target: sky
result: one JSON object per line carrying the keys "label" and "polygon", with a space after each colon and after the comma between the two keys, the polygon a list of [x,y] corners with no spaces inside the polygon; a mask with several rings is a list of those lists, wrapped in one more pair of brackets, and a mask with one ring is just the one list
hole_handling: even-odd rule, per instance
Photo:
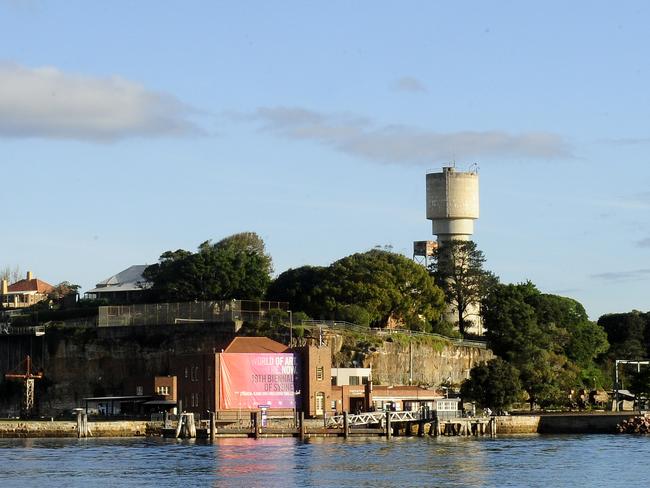
{"label": "sky", "polygon": [[200,243],[244,231],[258,232],[272,257],[276,274],[302,265],[325,265],[350,254],[383,245],[411,257],[413,241],[433,238],[425,212],[425,174],[454,164],[459,171],[479,165],[481,218],[476,221],[474,239],[487,258],[486,266],[505,282],[533,281],[541,291],[573,297],[582,303],[593,320],[606,313],[649,309],[650,259],[650,59],[648,55],[650,6],[647,2],[565,1],[354,2],[82,1],[0,0],[0,202],[3,217],[0,229],[0,266],[19,267],[50,283],[68,281],[82,285],[82,292],[133,264],[152,264],[166,250],[195,250]]}

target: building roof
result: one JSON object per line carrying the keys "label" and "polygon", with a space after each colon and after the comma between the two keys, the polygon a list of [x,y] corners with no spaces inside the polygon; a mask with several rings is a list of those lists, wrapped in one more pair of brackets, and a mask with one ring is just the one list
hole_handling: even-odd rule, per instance
{"label": "building roof", "polygon": [[279,353],[288,352],[289,348],[285,345],[265,337],[236,337],[227,347],[224,351],[226,353]]}
{"label": "building roof", "polygon": [[95,293],[121,291],[138,291],[147,288],[147,282],[143,276],[144,271],[148,265],[133,265],[128,268],[96,284],[97,287],[85,293]]}
{"label": "building roof", "polygon": [[7,290],[11,293],[14,292],[33,292],[45,294],[50,292],[55,289],[53,286],[39,279],[34,278],[32,279],[23,279],[16,282],[8,286]]}

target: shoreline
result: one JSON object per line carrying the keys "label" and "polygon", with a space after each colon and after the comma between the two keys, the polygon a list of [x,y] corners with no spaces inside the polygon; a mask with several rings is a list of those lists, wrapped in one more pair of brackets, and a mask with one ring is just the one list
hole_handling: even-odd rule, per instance
{"label": "shoreline", "polygon": [[[612,413],[581,414],[575,413],[554,413],[550,414],[495,416],[497,431],[497,435],[530,434],[616,434],[616,426],[624,420],[638,416],[638,413],[631,412],[625,413],[614,412]],[[78,438],[77,421],[17,420],[0,420],[0,438]],[[132,420],[99,421],[89,420],[88,425],[90,432],[89,437],[140,437],[163,436],[165,429],[162,421]],[[250,429],[235,429],[219,428],[214,437],[218,438],[255,437],[301,437],[298,429],[269,427],[256,433]],[[305,429],[304,437],[330,437],[343,436],[341,429],[328,429],[312,426]],[[365,428],[363,429],[351,429],[348,436],[385,436],[382,429]],[[206,429],[197,429],[197,438],[209,438]]]}

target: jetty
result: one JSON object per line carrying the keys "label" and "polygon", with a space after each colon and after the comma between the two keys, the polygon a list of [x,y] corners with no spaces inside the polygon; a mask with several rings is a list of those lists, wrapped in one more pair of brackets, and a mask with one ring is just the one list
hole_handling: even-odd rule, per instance
{"label": "jetty", "polygon": [[221,437],[249,437],[253,438],[294,436],[303,439],[310,437],[322,437],[383,436],[389,439],[394,436],[482,436],[486,435],[495,436],[497,432],[496,417],[466,418],[439,418],[434,411],[424,409],[420,411],[380,411],[338,415],[325,417],[322,421],[318,420],[307,421],[302,413],[296,416],[296,421],[293,426],[273,427],[263,422],[260,412],[250,412],[250,421],[245,424],[241,422],[218,421],[216,413],[212,412],[208,420],[195,421],[193,414],[181,414],[176,421],[166,420],[162,431],[163,437],[190,438],[208,438],[212,440]]}

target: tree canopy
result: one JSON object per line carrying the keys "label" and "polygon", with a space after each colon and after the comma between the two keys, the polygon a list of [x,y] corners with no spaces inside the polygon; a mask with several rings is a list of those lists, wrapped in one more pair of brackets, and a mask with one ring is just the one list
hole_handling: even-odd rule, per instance
{"label": "tree canopy", "polygon": [[217,300],[236,299],[258,299],[262,298],[271,280],[272,266],[271,257],[266,253],[263,240],[255,233],[247,232],[230,236],[214,244],[210,241],[203,242],[195,253],[184,250],[168,251],[161,255],[158,263],[147,267],[142,275],[152,284],[149,292],[154,300],[165,301]]}
{"label": "tree canopy", "polygon": [[522,392],[519,377],[519,371],[513,366],[500,358],[495,358],[486,363],[482,363],[474,367],[470,373],[470,378],[461,384],[461,395],[464,400],[474,401],[482,408],[490,408],[497,411],[506,409],[519,400]]}
{"label": "tree canopy", "polygon": [[519,284],[501,284],[494,287],[483,302],[484,323],[487,328],[487,338],[493,351],[518,369],[522,385],[528,394],[531,405],[538,403],[543,405],[558,404],[568,399],[567,392],[574,387],[590,385],[594,377],[603,377],[594,360],[608,349],[607,337],[603,328],[589,320],[581,304],[572,299],[555,295],[541,293],[531,282]]}
{"label": "tree canopy", "polygon": [[308,266],[289,270],[279,276],[271,285],[268,292],[268,299],[290,301],[294,310],[300,310],[315,318],[345,320],[377,326],[384,326],[391,322],[411,329],[428,330],[431,323],[439,320],[444,307],[442,291],[434,284],[426,269],[404,256],[384,250],[374,249],[364,253],[358,253],[341,259],[326,267],[314,267]]}
{"label": "tree canopy", "polygon": [[483,269],[485,258],[483,252],[479,250],[474,241],[451,240],[442,244],[436,249],[430,269],[436,283],[444,292],[446,301],[452,308],[456,315],[456,323],[462,335],[472,323],[469,315],[485,296],[491,287],[498,282],[497,278],[490,272]]}

